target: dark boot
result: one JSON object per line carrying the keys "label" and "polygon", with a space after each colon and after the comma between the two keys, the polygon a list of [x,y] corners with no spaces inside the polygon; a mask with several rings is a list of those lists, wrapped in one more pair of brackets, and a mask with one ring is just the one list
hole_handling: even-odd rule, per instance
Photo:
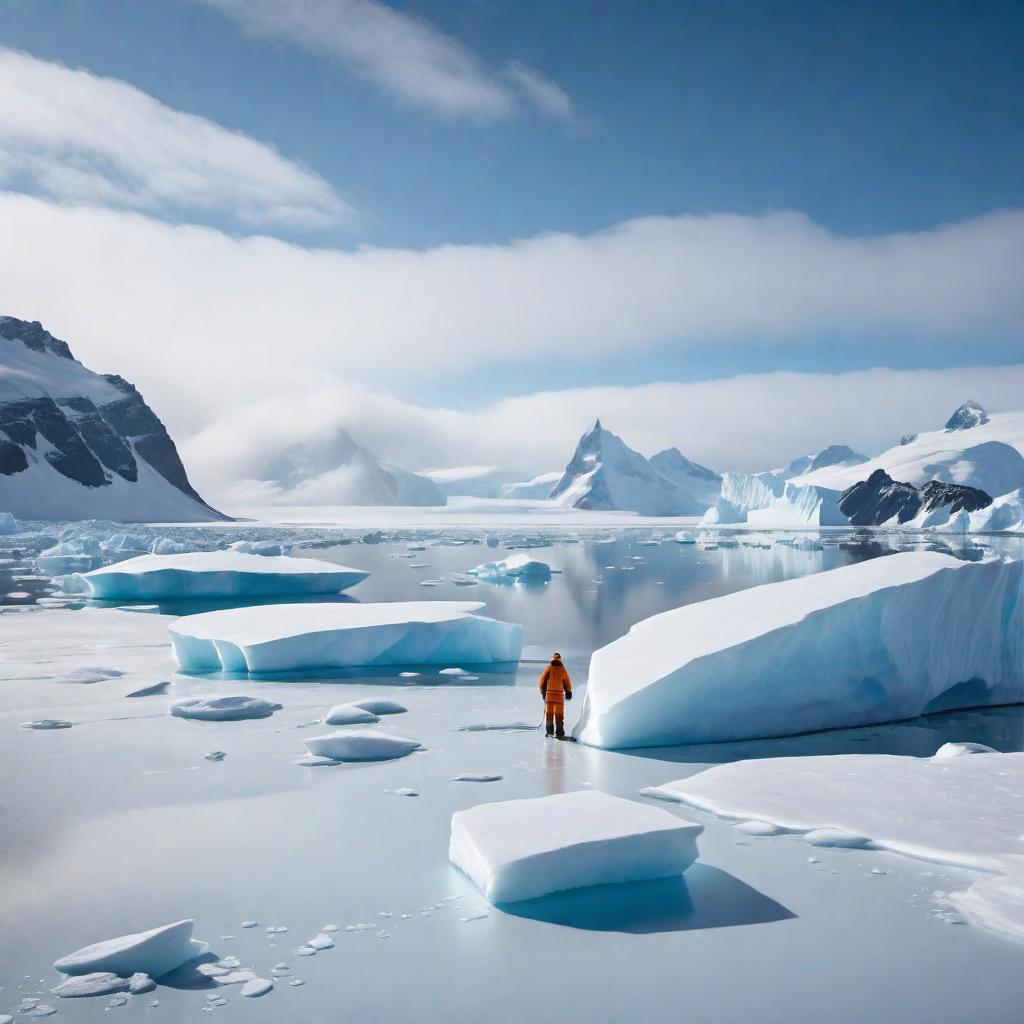
{"label": "dark boot", "polygon": [[554,733],[552,728],[548,727],[546,730],[546,737],[549,738],[553,737]]}

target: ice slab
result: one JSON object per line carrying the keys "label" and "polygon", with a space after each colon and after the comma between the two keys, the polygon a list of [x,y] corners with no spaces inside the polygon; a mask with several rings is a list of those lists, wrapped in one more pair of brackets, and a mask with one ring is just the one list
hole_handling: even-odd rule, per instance
{"label": "ice slab", "polygon": [[223,597],[337,593],[359,583],[368,576],[367,572],[316,559],[260,555],[232,550],[166,555],[148,554],[109,565],[78,575],[87,587],[90,598],[107,600],[150,599],[188,596],[193,597]]}
{"label": "ice slab", "polygon": [[408,755],[421,746],[419,741],[372,730],[348,729],[334,733],[302,740],[311,755],[330,759],[334,761],[367,761],[390,760]]}
{"label": "ice slab", "polygon": [[768,737],[911,718],[925,712],[1020,702],[1024,697],[1024,602],[1021,561],[964,561],[936,552],[911,552],[879,558],[806,577],[763,586],[668,611],[637,623],[626,635],[593,653],[582,715],[574,733],[583,743],[610,748],[685,744]]}
{"label": "ice slab", "polygon": [[177,717],[210,721],[228,721],[265,718],[270,716],[276,711],[281,709],[283,705],[260,698],[241,695],[232,695],[206,698],[186,698],[173,702],[169,707],[170,714]]}
{"label": "ice slab", "polygon": [[527,553],[516,553],[502,560],[484,563],[472,569],[468,570],[469,574],[485,580],[498,581],[545,582],[551,579],[551,569],[548,563],[532,558]]}
{"label": "ice slab", "polygon": [[[406,713],[408,709],[399,702],[387,699],[377,699],[371,698],[369,699],[353,702],[353,706],[378,716]],[[402,675],[407,675],[407,673],[402,673]]]}
{"label": "ice slab", "polygon": [[845,755],[790,757],[736,762],[711,768],[696,775],[644,791],[648,795],[697,807],[726,817],[760,819],[790,831],[803,832],[812,843],[844,836],[860,839],[847,845],[871,846],[930,861],[977,870],[986,874],[965,891],[951,894],[947,899],[971,921],[1007,935],[1024,938],[1024,858],[1022,854],[1021,823],[1024,819],[1024,753],[970,752],[964,757],[940,753],[932,759],[890,755]]}
{"label": "ice slab", "polygon": [[70,975],[84,975],[99,972],[109,972],[122,977],[129,977],[137,973],[143,973],[157,979],[208,950],[207,944],[192,938],[194,920],[187,919],[149,930],[102,941],[82,948],[55,961],[54,968],[59,972]]}
{"label": "ice slab", "polygon": [[478,615],[484,604],[468,602],[400,602],[361,605],[337,603],[277,605],[232,609],[182,617],[169,627],[176,659],[182,670],[199,673],[214,671],[261,673],[407,664],[449,664],[456,659],[470,663],[516,662],[520,658],[523,627]]}
{"label": "ice slab", "polygon": [[697,858],[696,838],[702,827],[648,805],[590,790],[529,799],[487,803],[453,814],[451,826],[450,858],[480,889],[492,904],[530,899],[561,890],[602,884],[668,877],[680,874]]}
{"label": "ice slab", "polygon": [[364,724],[372,724],[379,721],[379,716],[353,704],[342,704],[331,707],[322,719],[324,724],[337,726],[341,725]]}

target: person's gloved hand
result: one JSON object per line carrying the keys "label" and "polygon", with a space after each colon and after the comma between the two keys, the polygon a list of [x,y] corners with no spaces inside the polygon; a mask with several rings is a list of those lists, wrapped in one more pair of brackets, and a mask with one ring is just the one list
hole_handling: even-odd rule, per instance
{"label": "person's gloved hand", "polygon": [[572,699],[572,693],[570,692],[565,695],[566,696],[566,700],[571,701]]}

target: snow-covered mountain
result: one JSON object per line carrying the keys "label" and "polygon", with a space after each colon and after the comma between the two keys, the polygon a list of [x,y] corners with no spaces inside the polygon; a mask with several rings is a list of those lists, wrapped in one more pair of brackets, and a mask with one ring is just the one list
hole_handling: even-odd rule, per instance
{"label": "snow-covered mountain", "polygon": [[992,498],[983,491],[967,486],[931,481],[919,489],[910,484],[893,480],[884,470],[878,469],[865,481],[855,484],[844,492],[840,501],[840,509],[853,525],[905,524],[935,517],[931,515],[941,509],[945,520],[963,510],[971,514],[992,505]]}
{"label": "snow-covered mountain", "polygon": [[869,457],[855,451],[847,445],[833,444],[818,452],[800,456],[793,460],[785,467],[774,473],[788,480],[789,479],[822,469],[837,466],[855,466],[869,461]]}
{"label": "snow-covered mountain", "polygon": [[298,505],[419,506],[440,506],[446,503],[445,497],[430,479],[407,470],[381,463],[371,452],[354,441],[345,429],[338,428],[333,433],[289,446],[272,455],[258,475],[264,497],[277,503]]}
{"label": "snow-covered mountain", "polygon": [[833,466],[803,473],[800,482],[842,491],[866,479],[877,469],[883,469],[893,480],[921,487],[932,479],[977,488],[993,496],[1003,495],[1024,485],[1024,412],[987,414],[977,403],[968,402],[954,412],[944,429],[907,436],[905,441],[862,464]]}
{"label": "snow-covered mountain", "polygon": [[706,509],[706,503],[700,501],[689,491],[659,473],[645,457],[628,447],[618,436],[603,428],[598,419],[591,429],[582,436],[572,458],[549,497],[560,505],[587,510],[618,510],[633,511],[646,515],[699,515]]}
{"label": "snow-covered mountain", "polygon": [[191,485],[174,443],[164,426],[133,385],[118,375],[93,373],[74,358],[68,345],[47,332],[40,323],[0,316],[0,509],[25,519],[106,519],[127,522],[176,522],[217,520],[227,518],[205,503]]}
{"label": "snow-covered mountain", "polygon": [[712,505],[718,500],[722,483],[722,477],[712,470],[688,459],[677,448],[673,447],[659,452],[652,456],[649,461],[652,467],[661,475],[694,497],[699,504],[706,508]]}

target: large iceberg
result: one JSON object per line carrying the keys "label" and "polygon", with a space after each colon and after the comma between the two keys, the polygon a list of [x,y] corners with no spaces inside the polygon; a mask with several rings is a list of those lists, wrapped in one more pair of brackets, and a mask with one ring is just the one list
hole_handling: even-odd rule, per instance
{"label": "large iceberg", "polygon": [[110,600],[144,599],[149,600],[174,597],[244,597],[307,594],[335,594],[358,583],[370,575],[364,571],[321,560],[283,556],[262,556],[233,550],[165,555],[143,555],[80,574],[91,598]]}
{"label": "large iceberg", "polygon": [[523,626],[478,615],[485,605],[475,602],[397,602],[361,605],[340,603],[269,605],[210,612],[177,619],[169,628],[177,662],[184,671],[201,673],[216,671],[263,673],[414,664],[490,663],[518,661],[521,653]]}
{"label": "large iceberg", "polygon": [[748,524],[763,528],[795,528],[832,525],[847,525],[848,521],[839,508],[840,493],[825,488],[789,482],[771,473],[753,474],[727,471],[723,476],[720,495],[717,504],[705,512],[701,525]]}
{"label": "large iceberg", "polygon": [[912,552],[883,557],[801,578],[762,586],[664,612],[635,624],[626,635],[593,653],[582,715],[575,734],[585,743],[610,748],[687,744],[774,736],[905,719],[936,710],[1015,703],[1024,699],[1024,603],[1021,561],[962,561],[938,552]]}
{"label": "large iceberg", "polygon": [[153,978],[158,978],[207,951],[208,945],[192,938],[194,920],[188,919],[149,930],[99,942],[82,948],[55,961],[54,968],[67,975],[82,975],[100,972],[109,972],[124,978],[142,972]]}
{"label": "large iceberg", "polygon": [[845,834],[848,844],[865,845],[986,873],[965,892],[952,893],[946,898],[972,921],[1005,934],[1024,939],[1024,858],[1021,854],[1021,823],[1024,818],[1024,753],[997,753],[979,744],[946,744],[931,759],[888,755],[836,755],[742,761],[713,767],[696,775],[644,791],[648,795],[692,805],[727,817],[766,821],[787,830],[811,834],[825,828]]}
{"label": "large iceberg", "polygon": [[681,874],[697,857],[696,838],[703,828],[657,808],[592,790],[536,798],[487,803],[454,813],[451,824],[450,858],[480,889],[492,904],[510,903],[568,889],[604,884],[669,877]]}

